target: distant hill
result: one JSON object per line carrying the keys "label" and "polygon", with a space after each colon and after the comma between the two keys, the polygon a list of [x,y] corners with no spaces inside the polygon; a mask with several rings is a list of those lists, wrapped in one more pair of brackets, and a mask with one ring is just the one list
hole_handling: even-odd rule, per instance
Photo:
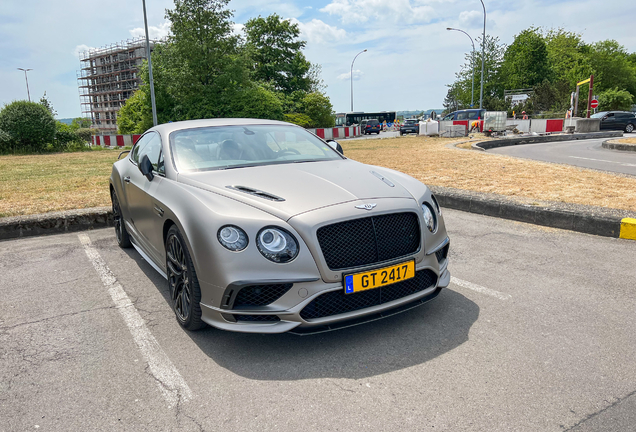
{"label": "distant hill", "polygon": [[58,121],[65,124],[70,125],[72,123],[73,119],[74,118],[65,118],[63,119],[57,119],[57,121]]}

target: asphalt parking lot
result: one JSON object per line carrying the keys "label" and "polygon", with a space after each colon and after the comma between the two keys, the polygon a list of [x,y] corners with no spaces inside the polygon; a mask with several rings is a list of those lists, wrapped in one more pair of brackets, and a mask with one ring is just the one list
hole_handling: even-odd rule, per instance
{"label": "asphalt parking lot", "polygon": [[132,430],[319,431],[386,430],[549,431],[630,431],[636,423],[636,323],[635,242],[562,231],[445,209],[445,217],[451,240],[451,270],[454,282],[433,301],[403,314],[365,325],[313,336],[237,334],[210,329],[190,334],[179,327],[168,305],[166,282],[133,250],[118,249],[111,229],[0,242],[0,431]]}

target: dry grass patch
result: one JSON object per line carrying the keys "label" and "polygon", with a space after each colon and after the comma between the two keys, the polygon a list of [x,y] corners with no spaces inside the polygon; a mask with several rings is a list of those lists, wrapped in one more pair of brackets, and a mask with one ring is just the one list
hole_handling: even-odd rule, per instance
{"label": "dry grass patch", "polygon": [[636,137],[632,137],[628,138],[625,138],[616,140],[612,140],[611,142],[616,143],[627,144],[631,144],[636,145]]}
{"label": "dry grass patch", "polygon": [[110,205],[108,182],[113,163],[117,158],[119,151],[104,150],[75,153],[65,153],[46,155],[18,156],[0,156],[0,217],[33,214],[64,210]]}
{"label": "dry grass patch", "polygon": [[514,198],[573,203],[636,211],[636,179],[570,166],[519,159],[507,156],[474,151],[470,152],[446,147],[448,143],[457,142],[457,139],[433,138],[417,136],[386,140],[368,140],[342,141],[345,153],[349,157],[360,162],[387,167],[404,172],[427,184],[510,196]]}

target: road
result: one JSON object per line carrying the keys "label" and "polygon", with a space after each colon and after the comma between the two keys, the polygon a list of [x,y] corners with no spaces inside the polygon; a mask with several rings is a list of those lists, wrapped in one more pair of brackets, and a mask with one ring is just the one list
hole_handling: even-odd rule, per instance
{"label": "road", "polygon": [[[488,152],[530,159],[567,164],[588,168],[627,174],[636,175],[636,152],[632,152],[604,149],[601,145],[606,139],[582,140],[521,145],[492,149]],[[636,137],[634,133],[623,135],[627,137]]]}
{"label": "road", "polygon": [[636,257],[636,242],[561,231],[445,209],[445,216],[451,239],[453,283],[432,302],[402,314],[365,325],[315,336],[237,334],[211,329],[190,334],[179,327],[168,305],[166,283],[135,251],[118,249],[111,229],[0,242],[0,431],[69,431],[73,430],[152,431],[299,431],[426,430],[479,431],[630,431],[636,423],[636,288],[633,264]]}

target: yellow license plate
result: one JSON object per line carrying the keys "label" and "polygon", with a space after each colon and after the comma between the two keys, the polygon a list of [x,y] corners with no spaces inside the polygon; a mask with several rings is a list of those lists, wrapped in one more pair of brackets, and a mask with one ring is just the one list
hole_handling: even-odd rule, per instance
{"label": "yellow license plate", "polygon": [[349,275],[345,275],[344,280],[345,290],[345,294],[350,294],[389,285],[415,277],[415,260],[370,271]]}

